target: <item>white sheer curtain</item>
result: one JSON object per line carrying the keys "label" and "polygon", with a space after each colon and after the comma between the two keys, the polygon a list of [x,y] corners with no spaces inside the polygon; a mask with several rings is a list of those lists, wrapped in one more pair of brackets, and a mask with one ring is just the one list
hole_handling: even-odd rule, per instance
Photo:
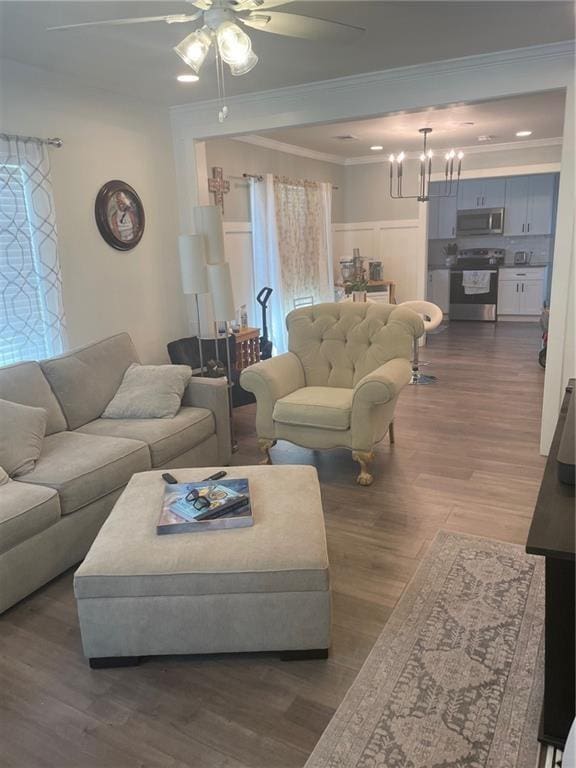
{"label": "white sheer curtain", "polygon": [[331,227],[331,184],[279,179],[267,174],[262,182],[251,180],[251,202],[254,274],[256,293],[266,284],[273,289],[269,314],[269,330],[276,353],[286,352],[288,344],[284,318],[294,307],[295,300],[309,299],[315,303],[333,300],[332,232]]}
{"label": "white sheer curtain", "polygon": [[64,351],[67,342],[62,296],[62,285],[54,204],[50,174],[50,158],[46,145],[32,139],[16,138],[0,134],[0,364],[7,364],[25,359],[36,359],[55,355]]}

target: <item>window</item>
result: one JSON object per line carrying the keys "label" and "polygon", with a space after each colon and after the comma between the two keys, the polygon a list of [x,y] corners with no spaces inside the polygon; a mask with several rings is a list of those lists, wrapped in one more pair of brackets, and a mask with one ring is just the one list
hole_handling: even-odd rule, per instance
{"label": "window", "polygon": [[0,366],[26,359],[40,359],[49,355],[42,311],[42,305],[37,272],[34,265],[31,228],[27,210],[23,175],[20,167],[12,165],[1,165],[0,173]]}
{"label": "window", "polygon": [[40,141],[5,136],[0,134],[0,366],[24,360],[36,360],[52,356],[63,351],[65,343],[65,331],[61,295],[61,283],[53,200],[50,179],[50,164],[46,147]]}

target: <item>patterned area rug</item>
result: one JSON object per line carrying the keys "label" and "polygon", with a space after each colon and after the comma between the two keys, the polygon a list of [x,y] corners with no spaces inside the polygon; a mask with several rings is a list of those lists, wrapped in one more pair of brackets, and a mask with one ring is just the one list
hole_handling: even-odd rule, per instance
{"label": "patterned area rug", "polygon": [[544,599],[544,573],[541,558],[527,556],[521,547],[453,533],[440,532],[381,634],[362,669],[304,768],[534,768],[538,757],[537,731],[542,699],[542,666]]}

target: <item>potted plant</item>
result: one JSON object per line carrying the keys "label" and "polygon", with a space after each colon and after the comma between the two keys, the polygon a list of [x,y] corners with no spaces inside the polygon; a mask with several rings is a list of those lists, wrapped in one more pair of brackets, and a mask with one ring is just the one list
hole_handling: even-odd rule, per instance
{"label": "potted plant", "polygon": [[359,280],[353,281],[350,285],[349,291],[351,292],[353,302],[367,302],[367,282],[364,278],[363,280]]}

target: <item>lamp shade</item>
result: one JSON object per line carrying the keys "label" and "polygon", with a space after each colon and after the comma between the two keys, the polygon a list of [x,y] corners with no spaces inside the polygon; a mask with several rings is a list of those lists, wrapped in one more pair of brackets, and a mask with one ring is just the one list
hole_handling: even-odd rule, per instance
{"label": "lamp shade", "polygon": [[210,291],[207,278],[205,258],[205,249],[204,236],[197,234],[179,235],[179,249],[182,285],[184,294],[204,294]]}
{"label": "lamp shade", "polygon": [[228,262],[224,262],[217,264],[207,264],[208,280],[212,296],[215,320],[218,321],[231,321],[235,319],[235,306],[232,287],[230,268]]}
{"label": "lamp shade", "polygon": [[207,264],[217,264],[223,262],[225,257],[222,217],[220,206],[199,206],[194,208],[194,219],[196,232],[204,236],[206,249],[205,256]]}

